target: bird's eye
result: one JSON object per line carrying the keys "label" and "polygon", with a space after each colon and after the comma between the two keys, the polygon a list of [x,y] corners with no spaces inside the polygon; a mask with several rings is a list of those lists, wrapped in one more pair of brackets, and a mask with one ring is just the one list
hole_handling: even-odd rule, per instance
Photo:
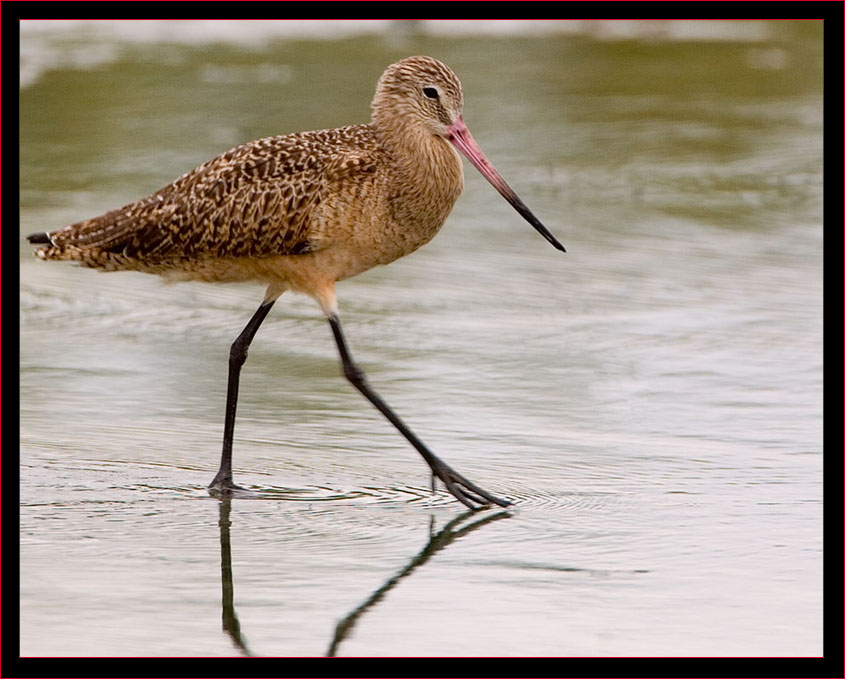
{"label": "bird's eye", "polygon": [[439,96],[438,90],[433,87],[424,87],[422,90],[424,95],[428,98],[433,99],[437,99]]}

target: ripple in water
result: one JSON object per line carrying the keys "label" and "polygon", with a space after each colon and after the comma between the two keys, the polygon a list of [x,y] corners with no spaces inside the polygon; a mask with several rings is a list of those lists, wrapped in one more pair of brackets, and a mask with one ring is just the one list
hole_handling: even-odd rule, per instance
{"label": "ripple in water", "polygon": [[[439,489],[435,494],[429,488],[410,487],[397,487],[385,488],[369,486],[352,489],[341,489],[317,485],[307,485],[299,487],[287,486],[282,487],[266,486],[252,486],[247,484],[236,489],[231,496],[235,499],[304,502],[325,502],[354,501],[366,504],[387,504],[424,502],[431,506],[449,505],[455,500],[448,492]],[[219,497],[219,492],[209,491],[210,496]]]}

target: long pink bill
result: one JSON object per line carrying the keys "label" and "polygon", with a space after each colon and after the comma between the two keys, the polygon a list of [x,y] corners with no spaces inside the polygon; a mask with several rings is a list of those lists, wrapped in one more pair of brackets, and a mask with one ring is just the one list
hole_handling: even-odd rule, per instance
{"label": "long pink bill", "polygon": [[505,181],[483,153],[473,138],[461,117],[449,128],[446,138],[466,157],[496,189],[526,220],[558,250],[565,252],[565,248],[539,220],[524,203]]}

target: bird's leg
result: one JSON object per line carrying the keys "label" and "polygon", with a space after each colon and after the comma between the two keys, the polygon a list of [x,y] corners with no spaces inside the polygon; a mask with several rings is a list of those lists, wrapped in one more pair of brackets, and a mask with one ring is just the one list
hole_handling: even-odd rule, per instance
{"label": "bird's leg", "polygon": [[247,357],[249,347],[258,329],[276,300],[271,301],[262,303],[230,348],[227,396],[223,443],[220,467],[209,488],[224,492],[237,488],[232,482],[232,450],[234,427],[237,405],[240,371]]}
{"label": "bird's leg", "polygon": [[493,496],[459,474],[436,456],[429,449],[404,423],[380,397],[370,387],[363,372],[353,361],[343,334],[338,316],[333,312],[328,317],[339,351],[345,376],[399,431],[418,451],[431,468],[433,476],[440,478],[452,494],[461,502],[471,509],[493,503],[505,507],[511,503]]}

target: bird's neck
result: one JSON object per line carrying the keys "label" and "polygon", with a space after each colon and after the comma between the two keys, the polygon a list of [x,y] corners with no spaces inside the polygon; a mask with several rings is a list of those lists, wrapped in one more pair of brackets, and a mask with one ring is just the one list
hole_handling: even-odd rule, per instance
{"label": "bird's neck", "polygon": [[439,208],[432,211],[432,215],[442,216],[441,224],[463,188],[463,166],[459,154],[446,139],[434,135],[419,126],[383,123],[374,121],[373,127],[380,144],[388,153],[394,166],[396,181],[396,190],[407,197],[425,201]]}

